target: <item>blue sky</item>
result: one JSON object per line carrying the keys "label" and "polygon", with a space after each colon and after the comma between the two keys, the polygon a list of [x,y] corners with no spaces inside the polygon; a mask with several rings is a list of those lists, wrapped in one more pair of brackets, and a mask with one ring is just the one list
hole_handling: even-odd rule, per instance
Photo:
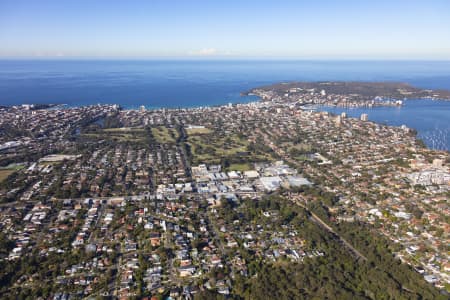
{"label": "blue sky", "polygon": [[137,0],[133,1],[111,0],[9,0],[0,0],[0,57],[214,57],[249,57],[339,59],[382,59],[386,58],[403,59],[450,59],[450,0],[399,0],[355,1],[351,0],[297,1],[233,0],[222,1],[208,0]]}

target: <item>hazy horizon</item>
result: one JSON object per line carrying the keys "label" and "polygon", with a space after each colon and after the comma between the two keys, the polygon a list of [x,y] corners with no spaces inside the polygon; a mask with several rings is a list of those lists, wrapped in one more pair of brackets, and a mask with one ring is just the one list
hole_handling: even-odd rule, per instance
{"label": "hazy horizon", "polygon": [[269,1],[231,1],[223,2],[201,1],[141,1],[126,2],[86,1],[67,2],[54,0],[34,1],[18,0],[12,1],[0,0],[0,58],[65,58],[170,59],[174,58],[252,59],[352,60],[450,60],[450,21],[448,17],[450,2],[441,0],[425,1],[389,1],[385,0],[369,3],[351,0],[337,2],[325,0],[315,2],[291,1],[276,3]]}

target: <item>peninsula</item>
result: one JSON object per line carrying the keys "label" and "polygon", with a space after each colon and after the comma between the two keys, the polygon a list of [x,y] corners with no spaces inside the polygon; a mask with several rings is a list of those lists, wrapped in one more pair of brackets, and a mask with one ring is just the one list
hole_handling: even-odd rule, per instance
{"label": "peninsula", "polygon": [[[27,106],[0,108],[0,295],[1,299],[71,299],[102,297],[117,299],[150,297],[204,299],[274,299],[325,298],[358,299],[405,298],[448,299],[449,283],[448,227],[450,179],[450,159],[447,151],[432,151],[422,146],[408,128],[393,127],[357,119],[310,111],[283,99],[281,85],[276,89],[256,89],[268,93],[264,100],[251,103],[187,109],[123,110],[116,105],[97,105],[73,108],[31,109]],[[318,90],[319,95],[333,93],[324,87]],[[308,96],[317,93],[313,83]]]}
{"label": "peninsula", "polygon": [[407,99],[431,99],[450,100],[450,91],[444,90],[439,90],[421,89],[406,83],[388,82],[339,82],[326,81],[322,82],[295,82],[281,83],[255,88],[243,94],[247,95],[252,94],[260,97],[264,101],[269,101],[298,102],[302,104],[311,104],[335,106],[346,107],[364,107],[387,106],[397,106],[402,105],[402,100]]}

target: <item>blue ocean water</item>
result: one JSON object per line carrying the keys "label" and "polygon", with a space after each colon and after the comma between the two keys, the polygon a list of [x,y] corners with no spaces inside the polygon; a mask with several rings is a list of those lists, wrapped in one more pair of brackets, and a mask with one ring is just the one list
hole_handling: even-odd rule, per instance
{"label": "blue ocean water", "polygon": [[[276,82],[293,81],[349,80],[360,81],[402,81],[425,88],[440,89],[450,89],[450,61],[336,61],[242,60],[0,60],[0,105],[11,105],[25,103],[62,103],[70,105],[86,105],[100,103],[115,103],[127,108],[134,108],[144,104],[147,108],[170,107],[190,107],[252,101],[256,97],[241,97],[240,93],[255,87]],[[401,123],[416,128],[420,133],[435,127],[434,103],[431,107],[425,107],[409,110]],[[445,121],[437,124],[442,130],[450,128],[450,115],[447,108],[437,117]],[[388,123],[397,125],[393,114],[389,113],[391,108],[380,112]],[[430,116],[417,122],[418,116]],[[445,149],[450,149],[449,141]],[[375,121],[374,114],[369,113]]]}

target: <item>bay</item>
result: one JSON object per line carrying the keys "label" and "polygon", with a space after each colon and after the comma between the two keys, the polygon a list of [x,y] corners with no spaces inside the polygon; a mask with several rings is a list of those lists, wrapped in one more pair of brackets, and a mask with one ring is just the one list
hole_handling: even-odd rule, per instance
{"label": "bay", "polygon": [[[191,107],[253,101],[258,99],[252,96],[241,97],[240,93],[255,87],[278,82],[295,81],[397,81],[406,82],[422,88],[439,89],[450,89],[450,61],[316,61],[294,60],[183,60],[113,60],[73,59],[29,60],[0,60],[0,105],[14,105],[26,103],[50,103],[74,106],[102,103],[118,104],[125,108],[136,108],[142,105],[148,108],[162,108]],[[448,102],[436,102],[429,107],[421,102],[414,102],[422,107],[411,110],[409,104],[400,109],[401,120],[395,108],[385,108],[369,112],[369,118],[375,121],[396,125],[404,124],[417,130],[419,135],[429,147],[450,149],[448,134],[450,114],[447,108]],[[443,143],[434,142],[435,136],[444,135]],[[436,119],[444,121],[436,123]]]}
{"label": "bay", "polygon": [[418,129],[418,137],[429,147],[433,149],[446,150],[450,150],[450,101],[435,101],[427,99],[411,99],[403,102],[403,106],[399,107],[352,108],[348,108],[321,106],[317,109],[339,115],[344,112],[350,117],[359,118],[364,113],[368,114],[369,121],[380,123],[388,125],[399,126],[405,125],[410,128]]}

